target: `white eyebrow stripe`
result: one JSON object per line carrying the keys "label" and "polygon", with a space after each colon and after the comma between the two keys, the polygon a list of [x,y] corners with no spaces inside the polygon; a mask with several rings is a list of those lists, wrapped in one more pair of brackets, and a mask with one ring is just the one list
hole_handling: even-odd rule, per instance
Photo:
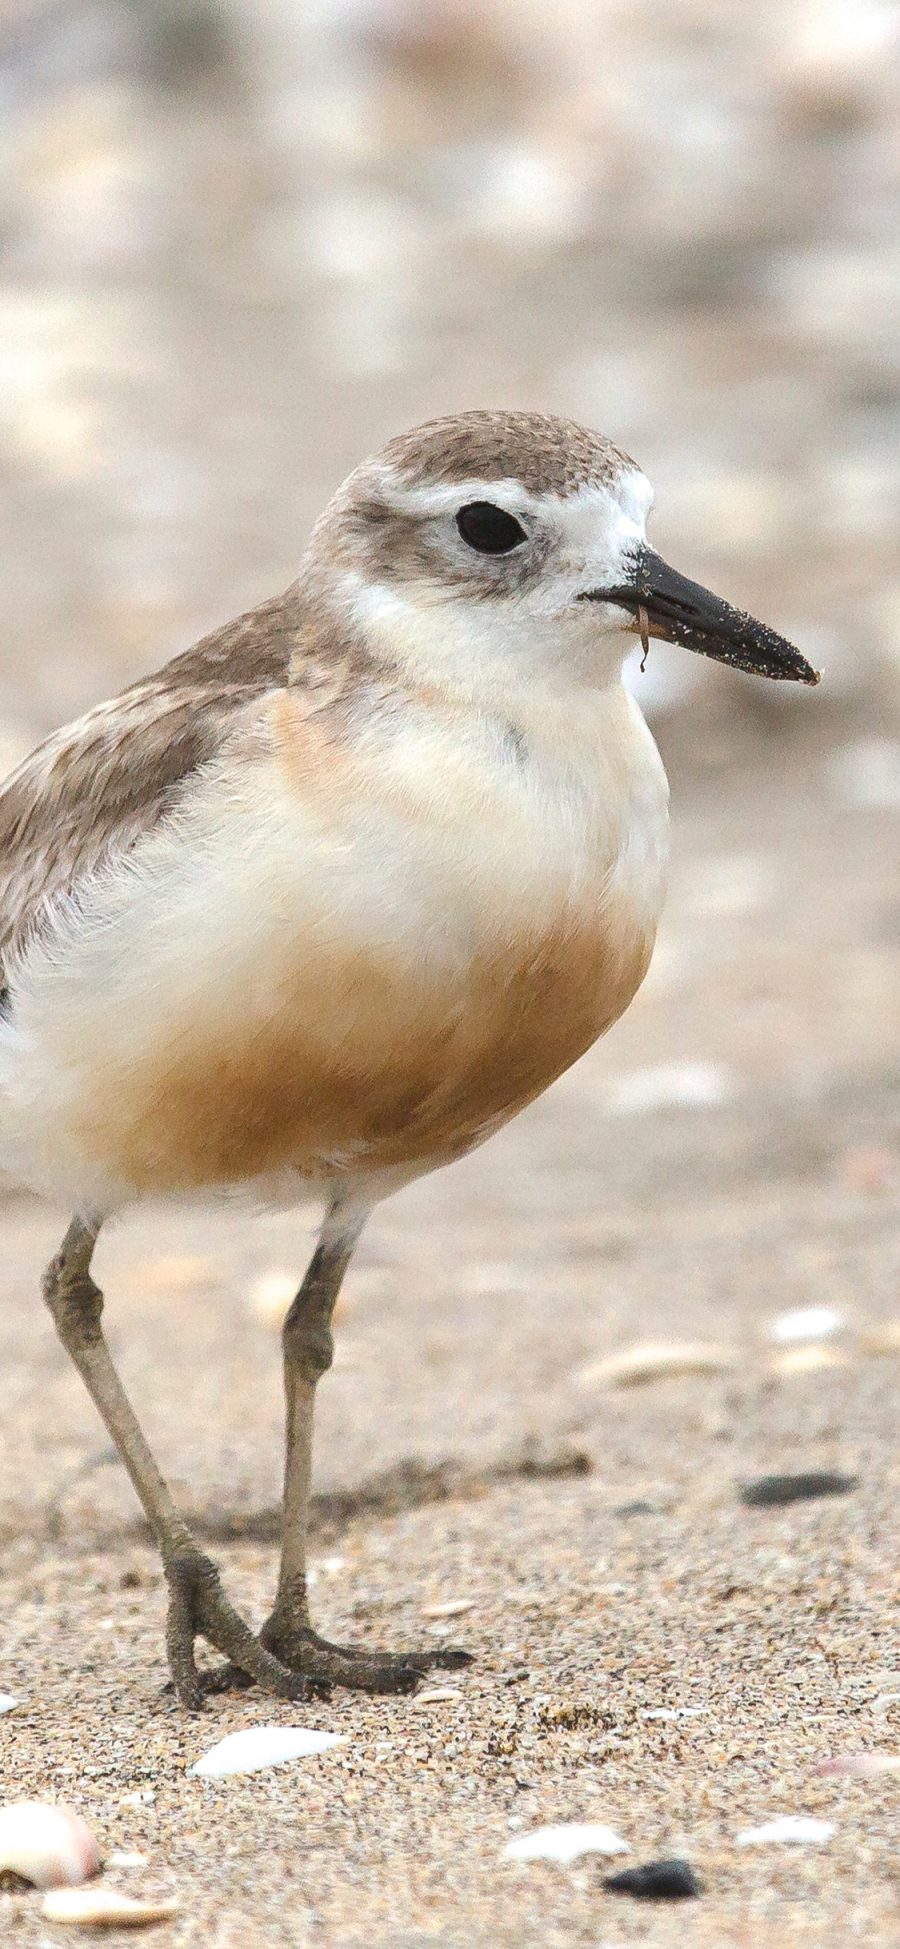
{"label": "white eyebrow stripe", "polygon": [[546,503],[546,497],[532,495],[514,478],[499,480],[472,479],[455,482],[423,484],[405,484],[399,475],[390,476],[386,474],[383,480],[383,494],[388,505],[398,511],[426,516],[452,512],[472,501],[488,501],[517,514],[537,514]]}
{"label": "white eyebrow stripe", "polygon": [[619,510],[624,521],[642,528],[653,499],[653,491],[643,472],[636,468],[622,471],[613,485],[600,481],[584,481],[567,494],[551,493],[535,494],[514,477],[492,480],[475,477],[451,483],[410,483],[392,469],[383,469],[380,486],[386,504],[395,510],[425,517],[453,513],[468,502],[484,499],[516,515],[577,517],[581,509],[595,510],[598,504]]}

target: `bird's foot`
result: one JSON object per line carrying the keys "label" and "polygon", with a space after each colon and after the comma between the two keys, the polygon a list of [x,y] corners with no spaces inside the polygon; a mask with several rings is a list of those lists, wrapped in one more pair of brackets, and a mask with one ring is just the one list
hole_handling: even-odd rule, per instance
{"label": "bird's foot", "polygon": [[276,1608],[260,1633],[260,1644],[284,1666],[306,1679],[312,1690],[336,1685],[372,1693],[407,1693],[413,1691],[421,1679],[432,1669],[459,1670],[472,1662],[472,1655],[461,1649],[442,1646],[400,1653],[337,1645],[323,1638],[305,1621],[286,1620]]}
{"label": "bird's foot", "polygon": [[[255,1682],[265,1690],[285,1699],[298,1700],[308,1696],[311,1689],[301,1671],[289,1668],[252,1631],[226,1598],[215,1563],[196,1548],[187,1544],[170,1552],[163,1563],[169,1591],[166,1639],[169,1666],[176,1695],[183,1706],[191,1712],[201,1709],[205,1695],[226,1689],[231,1684],[242,1686]],[[230,1662],[210,1673],[197,1669],[193,1645],[200,1634]]]}

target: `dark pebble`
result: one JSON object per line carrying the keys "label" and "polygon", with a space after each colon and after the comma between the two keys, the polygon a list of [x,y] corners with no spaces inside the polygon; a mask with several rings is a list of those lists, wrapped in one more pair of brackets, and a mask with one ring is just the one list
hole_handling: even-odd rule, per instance
{"label": "dark pebble", "polygon": [[748,1507],[780,1506],[799,1500],[851,1493],[858,1485],[858,1477],[834,1471],[821,1471],[792,1474],[776,1474],[764,1476],[740,1486],[740,1499]]}
{"label": "dark pebble", "polygon": [[604,1878],[603,1886],[612,1892],[625,1893],[644,1900],[676,1900],[699,1896],[703,1887],[687,1860],[672,1858],[648,1863],[642,1866],[625,1870]]}

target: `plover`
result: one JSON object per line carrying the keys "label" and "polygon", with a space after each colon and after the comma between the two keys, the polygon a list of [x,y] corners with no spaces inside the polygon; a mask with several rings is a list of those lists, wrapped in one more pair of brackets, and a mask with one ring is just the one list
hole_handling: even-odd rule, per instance
{"label": "plover", "polygon": [[[367,1214],[388,1193],[479,1145],[572,1064],[624,1011],[648,968],[665,882],[668,789],[656,746],[620,676],[635,635],[663,637],[752,673],[813,683],[817,675],[791,644],[668,567],[645,541],[651,489],[640,469],[608,440],[574,423],[529,412],[476,411],[433,421],[395,439],[347,478],[314,528],[296,583],[42,743],[0,792],[0,1007],[0,1164],[75,1214],[43,1282],[50,1313],[125,1463],[161,1552],[169,1591],[167,1649],[177,1695],[188,1708],[232,1676],[293,1698],[322,1683],[398,1691],[462,1652],[390,1654],[328,1644],[312,1629],[307,1601],[305,1541],[315,1387],[332,1360],[331,1318],[339,1287]],[[213,1564],[197,1547],[152,1456],[107,1350],[90,1260],[103,1219],[139,1198],[236,1187],[258,1196],[318,1201],[325,1215],[315,1253],[283,1328],[287,1414],[282,1556],[274,1609],[258,1638],[230,1605]],[[213,1675],[197,1669],[194,1641],[202,1635],[229,1661]]]}

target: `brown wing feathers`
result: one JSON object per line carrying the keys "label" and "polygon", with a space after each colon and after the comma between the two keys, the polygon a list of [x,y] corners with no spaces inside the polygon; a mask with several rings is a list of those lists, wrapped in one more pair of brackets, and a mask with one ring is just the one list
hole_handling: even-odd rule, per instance
{"label": "brown wing feathers", "polygon": [[15,771],[0,791],[0,961],[7,965],[52,901],[74,888],[108,856],[129,850],[176,802],[180,784],[217,753],[241,707],[285,681],[298,630],[296,600],[289,591],[216,631],[155,673],[51,736]]}

